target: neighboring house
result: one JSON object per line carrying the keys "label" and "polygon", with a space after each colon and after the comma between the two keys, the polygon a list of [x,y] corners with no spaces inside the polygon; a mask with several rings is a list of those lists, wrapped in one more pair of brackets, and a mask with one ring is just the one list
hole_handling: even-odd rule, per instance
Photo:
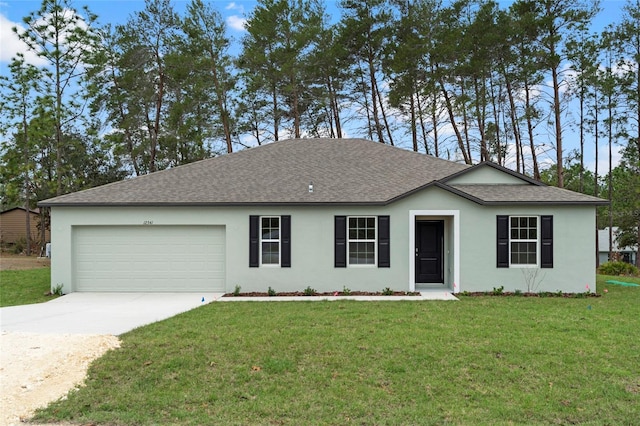
{"label": "neighboring house", "polygon": [[[612,227],[613,243],[611,248],[616,260],[618,260],[635,265],[636,264],[637,252],[633,247],[619,247],[617,241],[618,227]],[[599,265],[609,261],[609,238],[609,228],[607,227],[602,230],[598,230],[598,247]]]}
{"label": "neighboring house", "polygon": [[[14,207],[0,213],[0,241],[1,245],[14,244],[17,242],[26,240],[26,214],[27,210],[23,207]],[[30,210],[30,235],[34,248],[41,244],[41,233],[39,228],[40,220],[39,210]],[[45,239],[49,242],[50,234],[50,230],[45,230]]]}
{"label": "neighboring house", "polygon": [[379,291],[387,287],[395,290],[442,289],[453,291],[488,291],[504,285],[504,290],[581,292],[595,289],[595,205],[607,204],[605,200],[541,184],[527,177],[491,163],[468,166],[362,139],[298,139],[278,142],[43,201],[39,205],[51,207],[53,256],[51,277],[53,285],[64,284],[63,292],[100,291],[232,292],[237,285],[244,291],[296,291],[311,287],[318,291],[364,290]]}

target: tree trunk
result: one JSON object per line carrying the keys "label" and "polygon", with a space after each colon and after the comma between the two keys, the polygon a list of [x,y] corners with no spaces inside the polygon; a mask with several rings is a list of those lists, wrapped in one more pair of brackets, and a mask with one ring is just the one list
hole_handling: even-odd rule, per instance
{"label": "tree trunk", "polygon": [[385,129],[387,133],[387,136],[389,140],[389,144],[393,146],[394,144],[391,132],[391,129],[388,123],[386,113],[384,107],[383,100],[379,90],[378,91],[377,79],[375,82],[375,90],[377,94],[379,103],[380,103],[380,111],[385,125]]}
{"label": "tree trunk", "polygon": [[273,115],[273,123],[274,141],[278,141],[279,139],[279,115],[278,111],[277,90],[274,84],[272,87]]}
{"label": "tree trunk", "polygon": [[[500,137],[500,125],[499,127],[500,119],[500,109],[498,106],[498,96],[496,96],[493,77],[491,80],[490,78],[491,98],[491,102],[495,124],[495,134],[497,161],[498,165],[503,165],[501,144]],[[503,90],[499,90],[500,93]]]}
{"label": "tree trunk", "polygon": [[583,83],[579,83],[581,84],[579,97],[580,119],[580,130],[579,134],[580,142],[580,159],[579,182],[579,192],[584,193],[584,120],[584,108],[585,98],[584,87]]}
{"label": "tree trunk", "polygon": [[[557,181],[559,189],[564,187],[563,166],[563,150],[562,135],[561,118],[560,99],[558,75],[558,71],[556,67],[552,67],[552,76],[554,97],[553,104],[555,127],[556,136],[557,166]],[[555,55],[555,49],[552,49],[551,55]]]}
{"label": "tree trunk", "polygon": [[528,137],[529,139],[531,153],[534,178],[539,181],[541,179],[539,169],[536,152],[535,151],[535,145],[532,120],[529,112],[531,108],[530,101],[530,90],[529,86],[527,82],[525,82],[526,112]]}
{"label": "tree trunk", "polygon": [[514,135],[515,144],[516,148],[516,171],[520,173],[520,157],[521,143],[520,132],[516,115],[516,111],[517,112],[510,79],[506,76],[505,72],[505,77],[506,87],[509,103],[509,114]]}
{"label": "tree trunk", "polygon": [[425,149],[425,153],[429,155],[430,151],[428,143],[428,139],[425,125],[424,114],[420,94],[416,90],[416,103],[421,131],[422,139]]}
{"label": "tree trunk", "polygon": [[464,158],[465,164],[472,164],[471,159],[468,154],[465,148],[464,141],[456,123],[455,116],[453,112],[453,109],[449,95],[441,78],[440,77],[439,82],[443,96],[445,101],[445,105],[449,116],[450,122],[453,128],[458,142],[458,146]]}
{"label": "tree trunk", "polygon": [[[480,136],[480,162],[487,161],[489,160],[489,156],[487,146],[485,130],[486,118],[486,107],[485,96],[480,93],[485,91],[481,88],[476,77],[473,81],[474,89],[476,115],[476,119]],[[482,98],[482,103],[480,99],[480,98]]]}
{"label": "tree trunk", "polygon": [[340,119],[339,114],[339,107],[336,95],[333,86],[332,81],[330,76],[327,76],[327,86],[329,97],[331,110],[333,118],[335,124],[336,136],[338,138],[342,138],[342,132]]}
{"label": "tree trunk", "polygon": [[410,113],[411,119],[410,121],[412,137],[412,147],[414,152],[418,152],[417,129],[417,123],[416,110],[414,98],[414,93],[411,93],[410,98]]}
{"label": "tree trunk", "polygon": [[226,145],[227,149],[227,153],[232,153],[233,151],[228,111],[224,102],[225,92],[221,86],[218,75],[217,69],[215,65],[215,53],[210,49],[209,55],[213,63],[211,68],[214,85],[216,93],[218,107],[220,112],[220,117],[222,122]]}
{"label": "tree trunk", "polygon": [[381,125],[378,114],[377,105],[377,96],[375,72],[372,56],[371,52],[370,54],[368,60],[369,75],[371,88],[372,111],[373,119],[374,119],[375,131],[378,137],[378,141],[381,143],[384,143],[384,139]]}

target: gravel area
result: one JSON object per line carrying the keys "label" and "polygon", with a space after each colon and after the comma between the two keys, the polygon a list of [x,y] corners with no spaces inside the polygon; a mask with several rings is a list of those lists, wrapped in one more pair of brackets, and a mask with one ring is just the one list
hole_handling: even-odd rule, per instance
{"label": "gravel area", "polygon": [[0,255],[0,270],[19,270],[49,267],[50,265],[50,259],[34,256],[17,255],[6,252],[2,252]]}
{"label": "gravel area", "polygon": [[[3,332],[0,336],[0,426],[19,425],[31,417],[36,409],[66,396],[69,391],[82,385],[86,376],[87,369],[92,361],[101,356],[110,349],[119,347],[121,341],[114,335],[91,335],[12,333]],[[0,255],[0,270],[17,270],[50,267],[50,259],[33,256],[16,255],[2,251]]]}
{"label": "gravel area", "polygon": [[36,409],[63,397],[71,390],[82,385],[90,363],[110,349],[119,347],[119,339],[112,335],[62,335],[19,333],[3,333],[0,338],[0,425],[17,425],[31,417]]}

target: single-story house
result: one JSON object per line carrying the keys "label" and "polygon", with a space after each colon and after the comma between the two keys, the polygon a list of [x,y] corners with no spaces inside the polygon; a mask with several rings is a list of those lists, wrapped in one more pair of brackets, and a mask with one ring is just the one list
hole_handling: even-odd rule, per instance
{"label": "single-story house", "polygon": [[465,165],[362,139],[295,139],[273,143],[42,201],[39,205],[51,208],[53,254],[51,275],[52,285],[63,284],[63,292],[86,291],[232,292],[239,285],[242,291],[299,291],[310,287],[318,291],[341,291],[345,287],[355,291],[442,289],[453,291],[490,291],[503,285],[504,290],[582,292],[595,289],[595,206],[607,203],[601,199],[545,185],[493,163]]}
{"label": "single-story house", "polygon": [[[618,247],[617,236],[619,229],[618,227],[612,227],[613,240],[612,251],[615,255],[617,260],[636,265],[637,251],[632,247]],[[609,226],[601,230],[598,230],[598,249],[599,263],[600,265],[611,260],[609,257]]]}
{"label": "single-story house", "polygon": [[[1,212],[0,215],[0,242],[2,245],[9,244],[14,244],[19,241],[26,240],[26,219],[27,209],[23,207],[14,207]],[[35,248],[41,241],[41,232],[39,226],[41,221],[40,217],[40,213],[38,209],[33,210],[31,208],[28,213],[30,216],[30,236]],[[45,232],[45,240],[49,241],[50,235],[48,228]]]}

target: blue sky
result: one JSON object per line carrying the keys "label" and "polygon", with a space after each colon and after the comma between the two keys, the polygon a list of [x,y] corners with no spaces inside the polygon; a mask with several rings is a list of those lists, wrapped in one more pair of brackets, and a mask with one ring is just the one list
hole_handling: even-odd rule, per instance
{"label": "blue sky", "polygon": [[[0,0],[0,75],[5,75],[7,71],[7,65],[17,52],[26,52],[25,48],[17,39],[12,31],[12,27],[21,23],[23,17],[40,8],[41,0]],[[144,0],[73,0],[73,6],[79,9],[86,4],[93,13],[98,15],[100,24],[124,24],[133,13],[144,9]],[[254,0],[210,0],[209,2],[220,12],[227,23],[229,36],[237,42],[244,35],[243,22],[258,2]],[[622,0],[601,0],[602,10],[594,21],[593,31],[601,31],[605,26],[619,22],[622,16],[622,8],[626,2]],[[334,20],[338,20],[339,9],[337,5],[339,0],[325,0],[327,12]],[[577,136],[571,132],[567,132],[565,138],[565,154],[577,146]],[[174,8],[180,13],[185,10],[189,0],[173,0]],[[513,1],[504,0],[499,2],[503,8],[507,8]],[[601,159],[600,170],[608,169],[608,163],[604,163],[605,159]],[[36,55],[26,55],[30,62],[37,63]],[[554,162],[555,152],[549,152],[548,162]],[[588,168],[593,169],[594,164],[589,164]],[[616,152],[614,163],[619,157]],[[592,156],[587,152],[587,159]]]}
{"label": "blue sky", "polygon": [[[41,0],[0,0],[0,64],[8,63],[15,53],[22,50],[10,28],[21,23],[22,18],[31,12],[39,9]],[[92,12],[98,15],[100,23],[123,24],[134,12],[144,9],[144,0],[86,0],[72,2],[77,9],[86,4]],[[242,25],[246,17],[256,5],[256,0],[209,0],[226,20],[229,30],[229,35],[237,40],[241,37],[243,32]],[[594,29],[600,29],[608,24],[619,21],[625,0],[603,0],[602,4],[603,10],[599,15],[594,23]],[[339,12],[337,5],[338,0],[326,0],[328,14],[336,19]],[[179,12],[184,11],[189,0],[173,0],[174,7]],[[513,1],[500,1],[501,6],[507,8]]]}

